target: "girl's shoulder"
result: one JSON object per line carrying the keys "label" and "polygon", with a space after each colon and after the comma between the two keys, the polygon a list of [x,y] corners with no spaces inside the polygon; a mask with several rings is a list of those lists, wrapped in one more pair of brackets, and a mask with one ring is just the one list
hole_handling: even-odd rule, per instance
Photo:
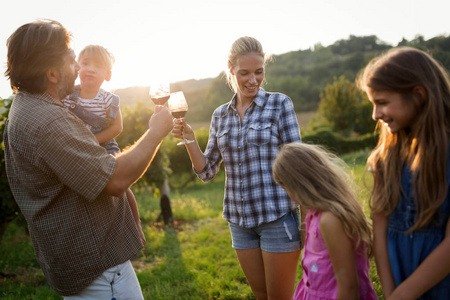
{"label": "girl's shoulder", "polygon": [[332,213],[328,211],[322,211],[320,215],[320,221],[319,223],[322,230],[322,227],[328,230],[331,230],[336,229],[343,226],[341,220]]}
{"label": "girl's shoulder", "polygon": [[[320,217],[319,226],[321,236],[328,248],[331,247],[330,246],[336,250],[341,246],[345,246],[345,247],[354,245],[354,240],[348,237],[344,227],[344,223],[336,216],[332,213],[328,211],[323,211]],[[337,248],[335,248],[336,245],[341,245]]]}

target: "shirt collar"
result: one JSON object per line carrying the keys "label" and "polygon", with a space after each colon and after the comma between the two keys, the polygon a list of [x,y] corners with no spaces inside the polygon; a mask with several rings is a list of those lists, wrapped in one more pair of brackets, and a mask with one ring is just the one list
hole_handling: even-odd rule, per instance
{"label": "shirt collar", "polygon": [[62,102],[62,101],[59,100],[55,98],[48,93],[46,92],[41,93],[33,94],[26,92],[22,91],[24,92],[20,92],[29,97],[34,97],[49,103],[51,104],[55,104],[60,106],[64,106]]}
{"label": "shirt collar", "polygon": [[[255,97],[252,102],[250,106],[253,105],[260,106],[258,107],[263,107],[266,101],[266,97],[267,93],[263,88],[259,88],[257,95]],[[229,113],[234,113],[236,110],[236,108],[237,94],[235,93],[232,98],[227,107],[222,114],[222,118],[223,117]]]}

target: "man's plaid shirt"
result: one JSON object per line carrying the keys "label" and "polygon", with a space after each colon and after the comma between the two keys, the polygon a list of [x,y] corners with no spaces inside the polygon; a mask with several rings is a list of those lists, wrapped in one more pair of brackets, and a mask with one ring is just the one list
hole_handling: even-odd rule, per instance
{"label": "man's plaid shirt", "polygon": [[272,165],[281,145],[294,142],[301,142],[300,131],[292,101],[285,95],[278,93],[268,93],[261,88],[245,114],[242,123],[235,107],[236,101],[236,94],[230,102],[219,107],[213,112],[208,144],[205,152],[206,160],[206,167],[197,175],[204,181],[209,181],[216,175],[223,160],[226,173],[224,207],[223,218],[228,221],[241,227],[252,228],[262,224],[277,220],[295,207],[294,202],[289,199],[286,191],[274,182],[272,175]]}
{"label": "man's plaid shirt", "polygon": [[13,195],[27,221],[37,260],[50,286],[60,294],[66,296],[78,293],[106,270],[132,258],[142,247],[137,229],[125,194],[121,197],[113,197],[102,191],[113,174],[117,161],[99,145],[95,137],[80,119],[68,111],[61,102],[47,94],[35,95],[19,92],[13,101],[5,129],[4,138],[6,171]]}

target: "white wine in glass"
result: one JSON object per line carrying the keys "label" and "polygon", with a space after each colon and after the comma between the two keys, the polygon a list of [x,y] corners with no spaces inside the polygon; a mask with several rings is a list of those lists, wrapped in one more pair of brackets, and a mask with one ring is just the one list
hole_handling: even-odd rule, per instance
{"label": "white wine in glass", "polygon": [[[173,117],[177,119],[181,118],[185,116],[188,110],[188,105],[183,92],[179,91],[171,94],[169,99],[168,106],[168,107],[171,112]],[[176,144],[179,145],[183,145],[188,144],[194,142],[193,140],[186,140],[184,136],[184,132],[182,130],[183,141]]]}
{"label": "white wine in glass", "polygon": [[155,104],[156,105],[163,105],[166,103],[170,96],[170,84],[168,83],[163,82],[161,83],[153,83],[150,85],[149,94],[151,99]]}

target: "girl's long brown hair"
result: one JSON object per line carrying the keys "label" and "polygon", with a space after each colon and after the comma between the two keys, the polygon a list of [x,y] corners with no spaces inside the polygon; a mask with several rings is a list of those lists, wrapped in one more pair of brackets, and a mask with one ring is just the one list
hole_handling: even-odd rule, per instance
{"label": "girl's long brown hair", "polygon": [[[389,133],[385,126],[380,126],[380,138],[377,146],[368,158],[368,165],[374,177],[374,184],[372,192],[372,213],[380,213],[391,214],[396,207],[402,192],[401,177],[403,167],[408,164],[413,174],[413,181],[415,205],[418,213],[415,224],[410,228],[410,232],[428,226],[438,215],[438,210],[444,201],[447,193],[446,169],[450,130],[450,86],[448,73],[438,62],[425,52],[417,49],[407,47],[393,48],[386,53],[372,60],[357,79],[360,88],[366,91],[370,89],[378,91],[391,91],[401,94],[404,102],[417,107],[418,115],[414,123],[410,127],[393,134]],[[414,91],[418,86],[427,93],[422,97]]]}
{"label": "girl's long brown hair", "polygon": [[355,244],[355,250],[363,243],[363,248],[369,256],[372,254],[372,241],[371,226],[363,211],[361,206],[358,202],[353,188],[354,184],[349,175],[345,170],[346,164],[336,156],[320,146],[298,143],[291,143],[283,146],[273,164],[273,177],[275,181],[288,191],[289,195],[303,208],[321,211],[329,211],[342,222],[346,234]]}

